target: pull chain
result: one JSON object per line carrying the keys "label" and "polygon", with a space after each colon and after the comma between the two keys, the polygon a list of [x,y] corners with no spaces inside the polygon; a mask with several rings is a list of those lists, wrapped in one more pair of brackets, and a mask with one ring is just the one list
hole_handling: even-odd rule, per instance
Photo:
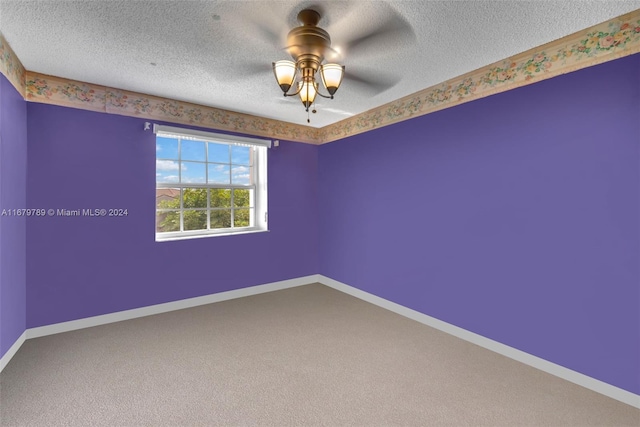
{"label": "pull chain", "polygon": [[[312,107],[312,111],[311,112],[315,114],[317,111],[315,107],[315,99],[314,101],[311,107]],[[309,110],[308,107],[306,111],[307,111],[308,117],[307,122],[310,123],[309,114]]]}

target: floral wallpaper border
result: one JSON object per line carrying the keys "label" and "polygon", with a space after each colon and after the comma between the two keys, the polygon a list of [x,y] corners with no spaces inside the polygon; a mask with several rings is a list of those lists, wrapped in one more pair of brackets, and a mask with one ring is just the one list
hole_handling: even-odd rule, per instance
{"label": "floral wallpaper border", "polygon": [[26,100],[102,112],[191,125],[314,144],[326,143],[416,117],[567,73],[640,52],[640,9],[630,13],[442,83],[320,129],[209,107],[50,76],[27,72],[0,33],[0,70],[24,96]]}
{"label": "floral wallpaper border", "polygon": [[25,93],[25,79],[26,71],[24,67],[1,33],[0,34],[0,71],[11,83],[18,91],[23,97]]}
{"label": "floral wallpaper border", "polygon": [[121,115],[193,125],[220,130],[225,130],[278,139],[282,139],[315,144],[320,142],[319,129],[205,106],[91,84],[35,73],[28,71],[26,75],[25,99],[29,101],[45,103]]}
{"label": "floral wallpaper border", "polygon": [[512,57],[431,87],[368,111],[322,128],[322,143],[333,141],[412,118],[427,114],[467,102],[537,82],[560,75],[640,52],[640,9],[630,13]]}

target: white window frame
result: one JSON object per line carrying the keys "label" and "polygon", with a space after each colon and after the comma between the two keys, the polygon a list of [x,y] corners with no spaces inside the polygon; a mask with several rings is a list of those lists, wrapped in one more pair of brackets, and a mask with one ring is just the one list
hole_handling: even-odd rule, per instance
{"label": "white window frame", "polygon": [[[183,230],[183,205],[182,188],[229,189],[253,189],[254,201],[254,211],[253,226],[243,227],[233,227],[233,200],[231,200],[232,224],[230,228],[161,232],[156,231],[155,238],[156,242],[218,236],[224,236],[268,231],[267,174],[267,152],[271,145],[271,140],[236,136],[154,124],[153,131],[156,136],[165,136],[182,140],[194,140],[234,146],[250,146],[254,148],[253,171],[255,182],[250,185],[224,184],[168,183],[158,183],[156,177],[156,190],[163,188],[180,188],[180,228]],[[181,148],[179,143],[177,162],[181,162]],[[154,211],[154,224],[157,219],[158,209],[156,204]],[[210,212],[211,206],[205,208],[195,209]],[[207,213],[207,223],[209,227],[210,217]],[[205,165],[209,164],[207,157]]]}

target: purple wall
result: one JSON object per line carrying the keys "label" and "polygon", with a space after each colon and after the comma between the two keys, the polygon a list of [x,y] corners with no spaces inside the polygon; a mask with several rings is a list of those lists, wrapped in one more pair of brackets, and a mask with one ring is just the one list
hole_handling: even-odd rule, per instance
{"label": "purple wall", "polygon": [[144,120],[34,103],[28,103],[28,205],[48,209],[127,208],[130,216],[124,218],[54,217],[29,219],[27,233],[27,327],[34,327],[298,277],[317,273],[317,146],[281,141],[280,147],[269,150],[269,202],[270,232],[253,234],[155,243],[155,137],[151,131],[143,131]]}
{"label": "purple wall", "polygon": [[4,217],[0,223],[0,355],[28,328],[319,273],[635,393],[640,393],[640,206],[640,55],[635,55],[318,147],[285,141],[269,152],[269,233],[156,243],[154,239],[155,150],[153,133],[142,131],[144,120],[25,102],[2,76],[0,80],[1,198],[2,208],[128,208],[128,218],[34,217],[26,220]]}
{"label": "purple wall", "polygon": [[634,55],[319,147],[320,273],[371,293],[635,393],[640,393],[639,160],[640,138],[640,55]]}
{"label": "purple wall", "polygon": [[[25,330],[26,308],[26,223],[25,217],[8,216],[0,216],[0,357],[4,355]],[[4,76],[0,74],[0,213],[4,209],[17,209],[26,208],[27,124],[26,103],[18,92]]]}

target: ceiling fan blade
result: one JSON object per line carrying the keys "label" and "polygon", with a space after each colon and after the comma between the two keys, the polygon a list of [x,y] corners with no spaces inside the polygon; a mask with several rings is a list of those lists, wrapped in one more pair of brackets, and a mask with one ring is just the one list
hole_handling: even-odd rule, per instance
{"label": "ceiling fan blade", "polygon": [[256,23],[256,29],[262,38],[271,45],[276,46],[281,43],[281,38],[279,34],[266,26],[260,23]]}
{"label": "ceiling fan blade", "polygon": [[344,56],[341,51],[338,50],[332,47],[328,47],[328,51],[326,53],[325,57],[326,61],[331,62],[341,62],[344,60]]}
{"label": "ceiling fan blade", "polygon": [[375,95],[381,93],[391,88],[397,84],[399,80],[388,75],[384,75],[376,72],[354,72],[346,71],[345,74],[343,85],[348,86],[353,86],[356,90],[360,90]]}
{"label": "ceiling fan blade", "polygon": [[239,64],[233,71],[233,72],[229,74],[229,78],[234,79],[252,77],[259,75],[263,75],[267,76],[273,72],[272,67],[270,63],[255,62],[244,62]]}
{"label": "ceiling fan blade", "polygon": [[273,71],[271,64],[265,64],[261,62],[251,62],[242,66],[240,70],[236,70],[245,75],[253,75],[265,73],[272,73]]}
{"label": "ceiling fan blade", "polygon": [[285,28],[280,21],[280,16],[274,9],[269,9],[258,15],[258,9],[252,8],[246,8],[246,3],[241,2],[231,3],[238,6],[237,15],[237,26],[243,30],[240,33],[250,37],[256,42],[262,42],[268,45],[274,46],[278,46],[282,45]]}
{"label": "ceiling fan blade", "polygon": [[388,7],[389,11],[386,15],[383,22],[365,33],[357,35],[351,38],[347,39],[344,45],[349,54],[354,54],[360,51],[369,51],[373,49],[383,54],[385,51],[384,46],[393,46],[396,48],[416,43],[417,38],[414,31],[410,23],[402,16],[390,7]]}

